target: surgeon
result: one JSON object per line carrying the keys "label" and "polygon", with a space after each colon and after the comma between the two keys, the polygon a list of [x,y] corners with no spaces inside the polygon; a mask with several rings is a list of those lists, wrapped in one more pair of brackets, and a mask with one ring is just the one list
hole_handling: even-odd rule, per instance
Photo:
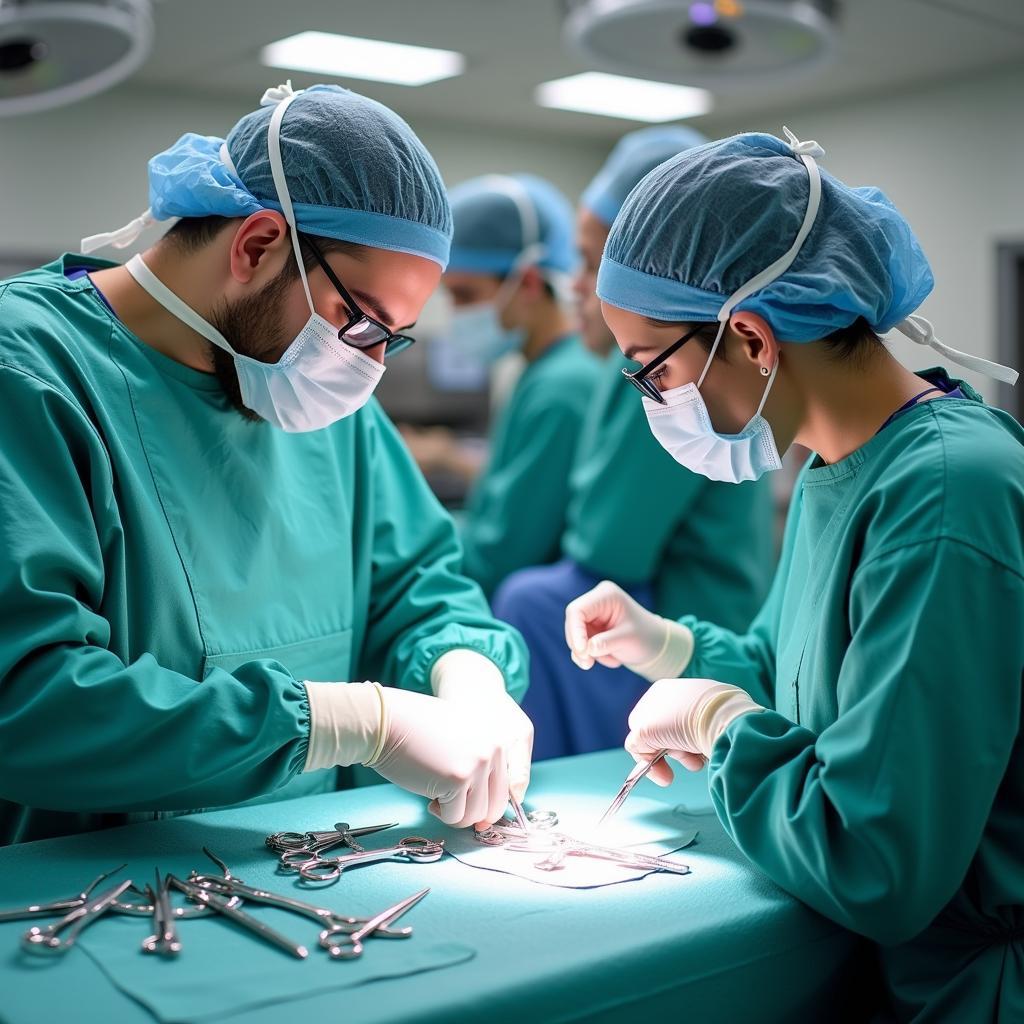
{"label": "surgeon", "polygon": [[603,319],[595,290],[598,267],[610,227],[630,191],[654,166],[707,140],[685,127],[653,127],[632,132],[621,139],[582,196],[576,218],[576,244],[583,260],[573,283],[584,342],[605,360],[589,405],[570,474],[567,519],[560,541],[560,561],[514,573],[498,590],[492,603],[496,615],[521,630],[531,653],[531,684],[523,706],[535,724],[534,754],[542,759],[620,746],[627,733],[627,714],[648,686],[647,680],[625,668],[598,665],[586,676],[565,654],[562,620],[567,603],[605,578],[618,582],[640,605],[672,619],[690,611],[738,630],[746,629],[768,592],[775,559],[773,499],[769,479],[734,486],[712,481],[697,473],[681,472],[648,431],[642,407],[622,384],[622,369],[628,365]]}
{"label": "surgeon", "polygon": [[123,266],[74,254],[0,285],[0,843],[19,842],[198,808],[327,792],[346,780],[337,767],[363,765],[430,802],[431,812],[455,827],[492,822],[528,781],[532,727],[515,702],[525,688],[525,657],[517,634],[492,619],[478,587],[457,572],[460,555],[452,524],[434,499],[371,393],[392,359],[398,357],[448,258],[451,215],[436,165],[407,124],[382,105],[334,85],[303,90],[275,89],[223,139],[188,134],[149,162],[150,210],[120,231],[92,238],[83,248],[130,243],[150,221],[180,218],[159,242]]}
{"label": "surgeon", "polygon": [[565,623],[571,654],[584,668],[599,660],[651,665],[652,686],[632,711],[626,748],[640,762],[668,753],[651,774],[662,785],[671,781],[673,760],[693,770],[708,762],[711,797],[722,824],[749,858],[779,885],[832,920],[877,942],[893,1016],[903,1022],[1024,1020],[1024,743],[1021,736],[1024,628],[1024,429],[943,367],[911,373],[879,341],[892,328],[955,363],[1013,384],[1017,373],[943,344],[916,311],[933,287],[932,273],[910,226],[880,190],[849,187],[819,168],[820,147],[787,134],[787,141],[760,134],[741,135],[683,153],[648,175],[626,201],[611,230],[597,283],[605,317],[625,354],[641,364],[622,384],[639,389],[652,433],[683,468],[728,483],[757,478],[778,468],[781,454],[796,441],[813,452],[798,481],[773,589],[750,630],[737,632],[691,614],[674,623],[642,609],[608,582],[570,604]]}
{"label": "surgeon", "polygon": [[[490,595],[505,577],[517,569],[556,560],[569,498],[569,474],[588,403],[599,376],[600,362],[583,344],[564,301],[575,262],[571,205],[553,185],[533,175],[486,175],[458,185],[451,193],[454,235],[450,260],[443,282],[454,307],[449,343],[462,354],[491,366],[503,355],[518,351],[527,364],[492,429],[489,456],[472,485],[461,532],[465,550],[464,571]],[[467,463],[453,443],[440,453],[433,444],[428,456],[412,437],[412,449],[426,471],[441,469],[458,472]]]}

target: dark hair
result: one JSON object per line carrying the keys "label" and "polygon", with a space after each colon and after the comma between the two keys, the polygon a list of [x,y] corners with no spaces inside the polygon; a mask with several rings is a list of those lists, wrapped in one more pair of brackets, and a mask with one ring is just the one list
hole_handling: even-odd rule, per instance
{"label": "dark hair", "polygon": [[[825,345],[827,354],[837,362],[850,363],[861,365],[884,348],[882,341],[862,316],[849,325],[836,330],[824,336],[821,340]],[[706,351],[710,351],[715,339],[718,328],[718,323],[710,323],[700,328],[694,336],[694,340],[698,341]],[[726,358],[724,345],[719,345],[715,358]]]}
{"label": "dark hair", "polygon": [[830,333],[822,339],[825,344],[827,353],[838,362],[847,362],[861,365],[884,349],[883,343],[864,317],[858,317],[853,323]]}
{"label": "dark hair", "polygon": [[[195,253],[211,243],[226,227],[238,219],[214,215],[182,218],[170,227],[161,240],[173,245],[183,254]],[[365,253],[366,247],[357,243],[317,236],[304,236],[300,234],[300,245],[302,249],[304,265],[307,271],[318,265],[315,256],[306,242],[306,237],[311,237],[323,255],[334,252],[344,252],[358,259]],[[294,277],[298,274],[297,264],[289,259],[285,271]]]}

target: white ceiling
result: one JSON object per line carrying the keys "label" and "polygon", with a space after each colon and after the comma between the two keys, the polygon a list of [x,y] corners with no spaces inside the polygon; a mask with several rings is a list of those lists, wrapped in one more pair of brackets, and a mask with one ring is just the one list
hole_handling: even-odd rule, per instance
{"label": "white ceiling", "polygon": [[[156,6],[156,49],[135,81],[150,87],[209,96],[232,96],[255,104],[264,88],[287,75],[260,65],[258,52],[264,44],[303,30],[314,29],[459,50],[469,58],[465,75],[418,88],[336,79],[380,100],[410,119],[423,118],[522,132],[612,140],[631,124],[622,120],[542,109],[533,103],[532,92],[537,83],[585,69],[562,45],[560,0],[290,0],[286,5],[259,0],[161,0]],[[745,95],[717,97],[711,117],[733,119],[779,109],[787,103],[836,102],[916,87],[1009,64],[1024,64],[1024,0],[844,0],[841,12],[841,37],[837,62],[810,79],[775,89],[760,88]],[[313,83],[314,77],[292,72],[295,88]]]}

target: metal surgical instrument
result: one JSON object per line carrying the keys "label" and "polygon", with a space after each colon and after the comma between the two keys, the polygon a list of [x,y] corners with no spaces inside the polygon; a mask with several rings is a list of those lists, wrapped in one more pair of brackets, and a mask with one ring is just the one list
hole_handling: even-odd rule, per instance
{"label": "metal surgical instrument", "polygon": [[428,894],[431,889],[427,888],[391,906],[373,917],[362,927],[349,935],[337,936],[338,942],[327,940],[321,935],[321,943],[333,959],[353,959],[361,956],[363,949],[362,940],[374,933],[382,925],[391,923],[401,916]]}
{"label": "metal surgical instrument", "polygon": [[280,862],[283,869],[297,871],[302,879],[309,881],[333,881],[347,868],[359,865],[389,860],[406,860],[422,863],[435,862],[443,856],[445,843],[415,836],[403,838],[396,846],[350,854],[333,858],[321,858],[318,853],[311,856],[309,851],[293,851],[281,855]]}
{"label": "metal surgical instrument", "polygon": [[628,797],[637,783],[647,775],[657,763],[665,757],[667,750],[662,749],[649,761],[637,763],[627,777],[610,805],[598,821],[598,826],[602,825],[606,820],[614,816]]}
{"label": "metal surgical instrument", "polygon": [[[238,896],[247,901],[264,904],[295,913],[319,922],[323,929],[321,933],[321,945],[325,935],[352,933],[368,922],[369,918],[340,915],[331,910],[291,897],[246,884],[232,875],[226,865],[204,847],[204,851],[221,867],[223,874],[219,876],[191,873],[189,881],[223,896]],[[384,938],[409,938],[412,934],[412,928],[393,929],[381,926],[375,932],[376,936]]]}
{"label": "metal surgical instrument", "polygon": [[313,856],[337,846],[344,845],[356,852],[363,852],[364,848],[356,841],[356,837],[367,835],[395,827],[398,823],[390,823],[353,829],[345,822],[339,822],[334,825],[334,830],[302,833],[290,832],[279,832],[267,837],[265,841],[267,847],[280,854],[283,863],[286,854],[303,853]]}
{"label": "metal surgical instrument", "polygon": [[[106,890],[96,897],[91,897],[73,910],[60,920],[46,927],[33,926],[24,934],[22,941],[24,948],[34,953],[47,954],[62,954],[67,952],[74,944],[81,931],[97,920],[112,907],[117,900],[131,885],[131,880],[125,880]],[[66,928],[66,935],[62,935]]]}
{"label": "metal surgical instrument", "polygon": [[170,876],[170,883],[183,892],[191,899],[197,900],[275,946],[300,959],[304,959],[309,955],[306,947],[296,944],[285,936],[238,908],[236,900],[228,899],[198,884]]}
{"label": "metal surgical instrument", "polygon": [[122,869],[127,865],[123,864],[118,867],[98,876],[81,892],[77,895],[40,904],[35,904],[20,908],[0,911],[0,923],[40,916],[51,916],[67,913],[82,906],[88,899],[90,895],[97,885]]}
{"label": "metal surgical instrument", "polygon": [[152,896],[154,933],[143,940],[141,947],[144,952],[159,954],[165,956],[176,956],[183,947],[177,933],[174,915],[171,909],[169,893],[169,881],[168,876],[161,877],[159,869],[155,869],[156,887],[148,889]]}

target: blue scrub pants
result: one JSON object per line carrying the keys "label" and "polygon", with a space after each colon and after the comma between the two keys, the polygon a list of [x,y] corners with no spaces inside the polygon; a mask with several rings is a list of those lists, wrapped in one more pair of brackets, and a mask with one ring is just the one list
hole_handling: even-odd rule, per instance
{"label": "blue scrub pants", "polygon": [[[540,760],[621,746],[628,732],[627,716],[650,684],[625,668],[610,669],[596,663],[589,671],[580,670],[571,659],[564,637],[564,606],[599,583],[600,579],[568,559],[555,564],[521,570],[508,576],[494,596],[492,605],[495,616],[515,626],[523,634],[530,653],[530,684],[522,706],[535,725],[534,759]],[[643,607],[652,607],[652,589],[648,583],[625,588]]]}

